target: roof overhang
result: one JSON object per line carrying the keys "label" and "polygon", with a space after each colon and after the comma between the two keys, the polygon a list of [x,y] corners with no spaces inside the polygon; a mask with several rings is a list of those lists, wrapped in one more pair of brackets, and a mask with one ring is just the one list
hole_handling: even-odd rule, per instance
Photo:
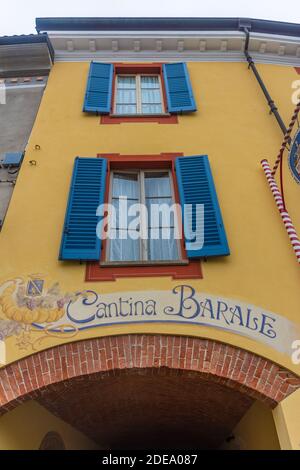
{"label": "roof overhang", "polygon": [[22,76],[45,75],[49,73],[54,56],[54,52],[48,37],[47,34],[41,34],[39,35],[3,36],[5,37],[0,37],[0,77]]}
{"label": "roof overhang", "polygon": [[288,36],[300,36],[300,24],[257,19],[243,18],[188,18],[190,17],[172,18],[150,18],[113,18],[81,17],[75,18],[61,17],[59,18],[36,18],[36,28],[38,32],[61,31],[132,31],[136,30],[141,31],[234,31],[242,29],[246,25],[253,32],[264,33]]}
{"label": "roof overhang", "polygon": [[55,52],[55,61],[87,61],[92,59],[105,61],[118,60],[126,61],[169,60],[210,61],[244,61],[245,27],[250,30],[250,38],[249,51],[255,60],[259,62],[271,63],[296,66],[300,66],[300,24],[242,18],[36,18],[36,27],[38,31],[47,32]]}

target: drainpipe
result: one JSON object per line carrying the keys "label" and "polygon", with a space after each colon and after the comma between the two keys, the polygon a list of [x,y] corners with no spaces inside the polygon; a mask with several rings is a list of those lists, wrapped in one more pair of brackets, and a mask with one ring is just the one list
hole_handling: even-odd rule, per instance
{"label": "drainpipe", "polygon": [[287,133],[287,129],[279,113],[277,108],[268,91],[261,77],[251,56],[248,50],[249,46],[250,34],[248,28],[244,27],[244,31],[246,35],[246,39],[244,51],[245,56],[249,65],[255,76],[262,90],[270,108],[270,114],[274,114],[275,117],[284,135]]}

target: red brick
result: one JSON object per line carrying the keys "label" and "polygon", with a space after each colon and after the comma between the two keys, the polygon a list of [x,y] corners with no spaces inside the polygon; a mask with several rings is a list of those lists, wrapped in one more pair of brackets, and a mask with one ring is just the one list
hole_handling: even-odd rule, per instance
{"label": "red brick", "polygon": [[46,386],[51,387],[56,383],[69,383],[67,379],[79,379],[84,375],[89,374],[89,380],[93,381],[99,374],[115,376],[117,370],[146,369],[152,370],[157,369],[157,373],[164,376],[168,374],[177,375],[190,371],[213,381],[218,382],[264,401],[272,406],[300,387],[300,378],[275,364],[248,351],[241,350],[231,345],[227,345],[207,339],[164,335],[149,335],[143,334],[108,337],[70,343],[40,352],[0,369],[0,413],[29,397],[38,397],[40,389]]}

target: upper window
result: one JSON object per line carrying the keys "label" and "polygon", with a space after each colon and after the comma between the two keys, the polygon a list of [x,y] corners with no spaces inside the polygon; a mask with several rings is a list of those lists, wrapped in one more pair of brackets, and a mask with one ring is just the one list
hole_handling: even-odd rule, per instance
{"label": "upper window", "polygon": [[185,63],[158,64],[114,64],[95,62],[91,62],[87,84],[83,110],[90,113],[97,113],[117,121],[122,116],[126,122],[130,121],[134,122],[138,119],[153,121],[157,118],[157,122],[177,122],[176,114],[190,113],[196,111],[196,105],[187,66]]}
{"label": "upper window", "polygon": [[114,113],[120,115],[149,115],[162,114],[164,110],[163,107],[163,101],[161,85],[161,80],[159,75],[145,75],[138,74],[134,75],[116,75]]}

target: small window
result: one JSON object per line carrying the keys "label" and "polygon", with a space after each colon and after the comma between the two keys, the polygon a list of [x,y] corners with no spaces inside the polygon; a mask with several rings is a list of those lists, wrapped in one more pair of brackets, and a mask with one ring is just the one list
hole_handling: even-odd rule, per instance
{"label": "small window", "polygon": [[[135,170],[133,171],[113,171],[111,177],[110,201],[115,210],[115,217],[110,220],[107,256],[107,261],[114,262],[136,262],[149,263],[154,262],[177,261],[181,258],[180,249],[180,242],[178,234],[177,219],[174,203],[174,193],[171,171],[147,170]],[[146,208],[142,214],[137,207]],[[141,206],[133,206],[139,204]]]}
{"label": "small window", "polygon": [[146,75],[138,74],[136,75],[117,75],[116,79],[115,102],[115,107],[114,112],[118,115],[156,115],[164,113],[162,92],[160,75]]}

